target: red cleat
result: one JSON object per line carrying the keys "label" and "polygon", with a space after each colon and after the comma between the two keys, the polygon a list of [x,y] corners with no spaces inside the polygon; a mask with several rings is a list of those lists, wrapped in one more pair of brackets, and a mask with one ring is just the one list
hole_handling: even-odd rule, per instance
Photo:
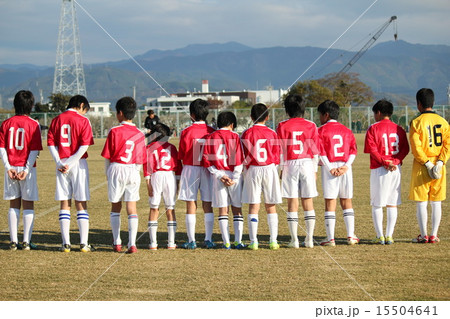
{"label": "red cleat", "polygon": [[428,243],[439,243],[440,241],[439,237],[435,236],[430,236],[429,239]]}
{"label": "red cleat", "polygon": [[137,250],[136,246],[132,246],[128,248],[127,253],[129,254],[136,253],[137,251]]}
{"label": "red cleat", "polygon": [[116,252],[121,252],[122,248],[122,245],[113,245],[113,251]]}

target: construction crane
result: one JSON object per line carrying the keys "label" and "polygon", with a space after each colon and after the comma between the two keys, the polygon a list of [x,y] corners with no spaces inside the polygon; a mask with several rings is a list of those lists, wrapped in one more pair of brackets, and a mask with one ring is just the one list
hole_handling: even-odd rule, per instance
{"label": "construction crane", "polygon": [[381,27],[374,35],[363,47],[338,73],[339,74],[347,72],[365,53],[375,42],[392,22],[394,22],[394,39],[397,40],[397,23],[396,25],[397,16],[392,16],[388,21],[384,23]]}

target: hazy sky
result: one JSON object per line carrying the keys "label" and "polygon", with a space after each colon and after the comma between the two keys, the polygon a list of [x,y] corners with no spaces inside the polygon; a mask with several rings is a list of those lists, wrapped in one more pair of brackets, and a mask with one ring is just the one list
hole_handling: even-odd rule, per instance
{"label": "hazy sky", "polygon": [[[314,46],[326,48],[342,34],[361,13],[376,0],[182,0],[76,0],[76,6],[84,64],[127,59],[126,55],[91,19],[79,5],[83,7],[133,56],[154,49],[173,49],[196,43],[207,43],[236,41],[255,48],[278,46]],[[40,65],[54,65],[60,13],[62,0],[0,0],[0,64],[30,63]],[[336,43],[335,48],[358,51],[367,40],[367,36],[375,31],[393,15],[397,15],[399,38],[411,43],[450,45],[450,0],[378,0],[368,12]],[[393,30],[390,26],[378,41],[393,40]]]}

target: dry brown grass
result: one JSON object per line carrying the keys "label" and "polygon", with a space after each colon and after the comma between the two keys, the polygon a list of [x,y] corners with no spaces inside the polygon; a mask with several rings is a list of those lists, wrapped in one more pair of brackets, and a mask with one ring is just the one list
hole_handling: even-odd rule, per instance
{"label": "dry brown grass", "polygon": [[[36,218],[33,240],[40,248],[36,251],[20,251],[12,252],[8,250],[7,201],[1,201],[0,232],[0,265],[2,272],[0,279],[0,300],[108,300],[373,300],[450,300],[449,268],[450,226],[448,198],[443,204],[443,217],[440,230],[441,243],[434,245],[415,245],[409,241],[419,233],[415,215],[415,203],[407,200],[412,154],[407,156],[403,170],[403,199],[394,236],[396,243],[391,246],[374,246],[367,243],[374,237],[369,198],[369,157],[362,153],[364,135],[358,135],[359,154],[354,165],[356,233],[362,240],[361,245],[350,247],[344,243],[345,231],[341,210],[337,211],[336,236],[339,240],[337,247],[292,250],[285,247],[289,239],[284,205],[278,207],[280,225],[279,230],[282,247],[279,251],[268,250],[268,230],[264,211],[259,228],[260,251],[231,251],[198,249],[194,251],[160,249],[155,252],[147,251],[148,235],[146,231],[148,207],[145,188],[141,186],[141,200],[138,204],[140,224],[139,229],[138,254],[130,255],[113,253],[110,247],[111,237],[109,222],[110,205],[107,200],[103,160],[99,155],[105,140],[95,140],[96,144],[89,151],[92,198],[88,205],[91,218],[90,242],[99,249],[95,253],[83,254],[74,249],[69,255],[57,252],[60,242],[57,204],[54,199],[54,164],[47,149],[43,151],[38,161],[40,201],[36,203]],[[325,235],[322,197],[315,199],[317,217],[315,239],[319,242]],[[177,202],[178,229],[177,240],[180,244],[186,240],[183,202]],[[162,247],[166,236],[166,219],[163,215],[159,221],[159,242]],[[203,240],[203,217],[199,210],[197,222],[197,241]],[[78,243],[76,220],[72,211],[72,244]],[[122,239],[127,242],[126,221],[124,213],[122,218]],[[214,238],[219,243],[221,239],[216,222]],[[301,228],[298,233],[303,236]]]}

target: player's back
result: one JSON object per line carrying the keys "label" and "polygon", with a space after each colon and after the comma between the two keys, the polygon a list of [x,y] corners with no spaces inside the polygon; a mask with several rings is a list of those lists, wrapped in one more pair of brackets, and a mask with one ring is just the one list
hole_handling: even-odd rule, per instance
{"label": "player's back", "polygon": [[351,154],[357,155],[357,150],[356,141],[354,136],[351,130],[341,123],[334,120],[331,120],[326,123],[320,127],[318,129],[319,138],[320,142],[320,155],[326,156],[330,162],[334,162],[341,161],[346,162]]}
{"label": "player's back", "polygon": [[193,124],[185,129],[181,132],[180,139],[179,150],[180,158],[183,162],[183,165],[199,166],[203,166],[202,158],[204,145],[206,137],[215,130],[204,122],[194,122]]}
{"label": "player's back", "polygon": [[146,149],[147,151],[147,164],[144,170],[144,175],[147,176],[147,172],[152,174],[158,171],[178,171],[180,166],[178,158],[178,152],[175,146],[168,142],[161,142],[157,141],[149,144]]}
{"label": "player's back", "polygon": [[241,165],[243,162],[243,154],[239,135],[236,133],[227,129],[219,129],[209,135],[206,139],[204,154],[203,158],[205,167],[208,167],[213,165],[220,170],[224,170],[233,171],[235,167]]}
{"label": "player's back", "polygon": [[291,160],[307,158],[311,158],[315,155],[319,154],[318,147],[318,136],[317,127],[314,122],[301,118],[292,118],[287,120],[280,122],[277,129],[277,134],[283,148],[282,150],[286,160]]}
{"label": "player's back", "polygon": [[9,165],[21,167],[25,166],[29,155],[30,151],[37,151],[42,150],[41,134],[40,131],[39,123],[35,120],[26,115],[16,115],[2,122],[0,130],[0,147],[5,148],[8,156]]}
{"label": "player's back", "polygon": [[[53,119],[48,131],[47,146],[56,146],[58,149],[59,155],[61,159],[69,157],[77,152],[80,146],[87,145],[93,145],[94,143],[92,129],[89,119],[83,115],[79,114],[75,109],[68,109]],[[88,153],[86,151],[81,158],[88,158]]]}
{"label": "player's back", "polygon": [[256,124],[243,132],[241,138],[246,166],[264,166],[272,164],[280,164],[280,146],[276,132],[264,125],[260,124]]}

